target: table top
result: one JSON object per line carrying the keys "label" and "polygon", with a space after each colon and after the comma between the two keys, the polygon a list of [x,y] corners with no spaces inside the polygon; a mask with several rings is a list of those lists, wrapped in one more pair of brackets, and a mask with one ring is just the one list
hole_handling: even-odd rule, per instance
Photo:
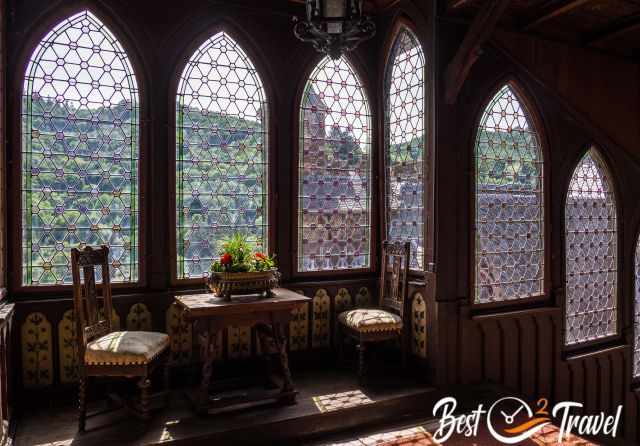
{"label": "table top", "polygon": [[272,290],[273,296],[266,298],[261,298],[256,295],[238,296],[234,296],[230,302],[221,297],[216,297],[211,293],[180,295],[175,296],[176,303],[184,308],[189,318],[232,315],[237,314],[245,314],[253,312],[289,311],[306,302],[310,301],[311,299],[300,294],[284,288],[276,288]]}

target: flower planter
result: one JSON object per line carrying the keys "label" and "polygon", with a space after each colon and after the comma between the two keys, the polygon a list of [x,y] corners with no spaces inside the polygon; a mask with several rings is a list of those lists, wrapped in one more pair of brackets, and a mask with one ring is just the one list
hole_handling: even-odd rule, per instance
{"label": "flower planter", "polygon": [[216,296],[221,297],[230,302],[232,295],[239,295],[258,294],[264,297],[270,297],[272,289],[278,286],[281,275],[277,269],[258,272],[211,272],[206,284]]}

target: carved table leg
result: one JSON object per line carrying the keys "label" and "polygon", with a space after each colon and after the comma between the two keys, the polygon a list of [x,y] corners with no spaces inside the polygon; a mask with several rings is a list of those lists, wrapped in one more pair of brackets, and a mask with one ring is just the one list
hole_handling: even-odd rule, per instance
{"label": "carved table leg", "polygon": [[200,349],[201,359],[203,360],[202,375],[199,392],[198,403],[198,412],[206,414],[209,401],[209,387],[212,375],[212,364],[215,357],[216,349],[216,342],[217,334],[212,324],[208,324],[200,334]]}
{"label": "carved table leg", "polygon": [[[280,363],[283,376],[282,392],[288,392],[294,389],[291,373],[289,368],[286,341],[284,337],[283,327],[281,323],[273,322],[273,329],[274,341],[279,354]],[[294,401],[295,397],[291,400]]]}

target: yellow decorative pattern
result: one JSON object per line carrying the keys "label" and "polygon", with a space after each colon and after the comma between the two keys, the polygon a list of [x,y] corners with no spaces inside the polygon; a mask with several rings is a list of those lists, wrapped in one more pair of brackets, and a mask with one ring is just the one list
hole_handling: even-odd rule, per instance
{"label": "yellow decorative pattern", "polygon": [[228,357],[231,359],[236,359],[250,356],[251,352],[251,327],[247,326],[241,326],[239,327],[232,327],[228,328],[227,337]]}
{"label": "yellow decorative pattern", "polygon": [[[289,346],[291,351],[304,350],[308,348],[308,318],[309,304],[305,303],[292,311],[292,319],[289,325]],[[304,294],[302,291],[298,290],[297,293]]]}
{"label": "yellow decorative pattern", "polygon": [[361,287],[355,297],[355,307],[358,308],[362,308],[366,307],[371,306],[371,298],[369,290],[365,287]]}
{"label": "yellow decorative pattern", "polygon": [[25,387],[30,388],[48,386],[53,385],[52,341],[52,330],[51,325],[43,314],[39,312],[35,312],[28,315],[21,328],[23,383]]}
{"label": "yellow decorative pattern", "polygon": [[73,308],[66,311],[58,325],[59,368],[60,380],[63,383],[71,383],[78,381],[78,362],[76,344],[76,328]]}
{"label": "yellow decorative pattern", "polygon": [[[119,330],[121,326],[120,322],[120,318],[116,311],[112,307],[112,315],[111,320],[112,326],[112,330]],[[98,311],[98,315],[99,319],[104,319],[104,311],[101,307]]]}
{"label": "yellow decorative pattern", "polygon": [[337,315],[342,312],[351,308],[351,296],[349,292],[346,288],[340,288],[337,293],[334,299],[334,311]]}
{"label": "yellow decorative pattern", "polygon": [[[222,348],[223,344],[223,332],[219,331],[216,336],[214,344],[214,349],[215,353],[214,356],[214,360],[219,360],[223,358],[223,352]],[[199,359],[202,359],[203,352],[202,351],[202,333],[200,333],[196,336],[196,340],[198,347],[200,356]]]}
{"label": "yellow decorative pattern", "polygon": [[151,315],[146,305],[141,303],[137,303],[131,307],[127,316],[127,330],[132,331],[152,331],[152,320]]}
{"label": "yellow decorative pattern", "polygon": [[420,293],[416,293],[412,301],[412,308],[411,312],[412,316],[412,336],[411,349],[414,354],[422,358],[427,358],[426,326],[426,303],[423,297]]}
{"label": "yellow decorative pattern", "polygon": [[192,327],[191,323],[187,322],[184,317],[184,312],[177,304],[171,304],[166,313],[166,328],[171,340],[171,362],[175,364],[182,364],[190,362],[192,355],[192,346],[193,342],[192,331]]}
{"label": "yellow decorative pattern", "polygon": [[330,329],[329,324],[330,302],[330,298],[325,289],[318,289],[315,294],[312,300],[313,304],[313,310],[312,315],[313,319],[312,328],[312,347],[315,348],[329,346],[330,341],[329,337]]}

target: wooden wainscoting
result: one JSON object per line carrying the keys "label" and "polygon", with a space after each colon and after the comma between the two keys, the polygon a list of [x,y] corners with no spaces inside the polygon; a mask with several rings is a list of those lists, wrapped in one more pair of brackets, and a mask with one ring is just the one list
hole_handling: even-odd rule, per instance
{"label": "wooden wainscoting", "polygon": [[563,341],[561,337],[563,322],[561,308],[545,308],[482,316],[471,316],[468,307],[463,307],[461,321],[461,335],[458,347],[459,375],[458,380],[464,384],[491,383],[532,399],[546,398],[553,402],[569,400],[584,403],[583,413],[614,413],[618,405],[624,405],[624,432],[619,432],[627,441],[640,442],[640,432],[638,425],[640,418],[640,399],[637,392],[633,390],[629,374],[631,349],[624,344],[571,356],[563,355]]}
{"label": "wooden wainscoting", "polygon": [[[15,337],[16,347],[15,367],[19,380],[19,388],[34,390],[62,385],[73,385],[77,379],[77,360],[74,349],[75,328],[71,299],[18,302],[16,314],[19,335]],[[288,287],[312,298],[312,302],[297,310],[294,319],[290,322],[288,330],[289,348],[293,355],[311,350],[332,350],[335,345],[337,315],[345,309],[375,305],[377,297],[377,279],[368,278],[353,280],[289,284]],[[174,366],[187,366],[198,362],[197,338],[193,333],[193,327],[183,319],[181,314],[173,304],[173,294],[162,293],[114,296],[113,326],[134,330],[153,330],[167,332],[171,337],[171,361]],[[260,352],[255,331],[245,327],[233,327],[220,335],[220,360],[248,358]],[[414,355],[423,360],[427,358],[427,308],[423,286],[418,283],[411,286],[410,293],[416,296],[411,314],[406,320],[411,323],[414,336],[412,342]]]}

